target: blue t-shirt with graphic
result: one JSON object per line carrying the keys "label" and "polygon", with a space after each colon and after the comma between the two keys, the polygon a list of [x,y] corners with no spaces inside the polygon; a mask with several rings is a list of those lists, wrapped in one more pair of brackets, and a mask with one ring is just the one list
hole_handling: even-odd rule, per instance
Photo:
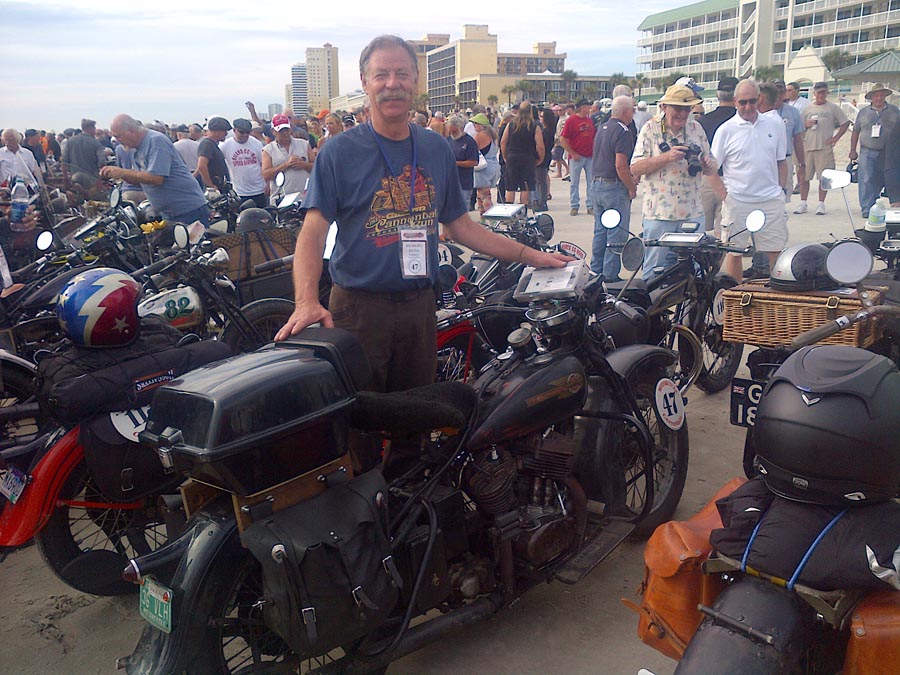
{"label": "blue t-shirt with graphic", "polygon": [[[424,287],[436,283],[438,262],[437,251],[439,222],[452,222],[468,211],[462,198],[454,157],[446,140],[438,134],[411,124],[411,136],[401,141],[394,141],[376,134],[370,125],[359,125],[328,140],[315,161],[304,206],[319,209],[326,220],[338,223],[338,234],[329,267],[333,282],[345,288],[390,292]],[[429,279],[403,279],[401,267],[400,229],[427,230]],[[414,200],[410,199],[414,145],[416,158]]]}

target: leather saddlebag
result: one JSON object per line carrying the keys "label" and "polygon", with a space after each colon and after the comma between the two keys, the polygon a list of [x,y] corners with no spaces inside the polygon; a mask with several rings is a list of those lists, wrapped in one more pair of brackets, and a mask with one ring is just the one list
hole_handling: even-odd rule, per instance
{"label": "leather saddlebag", "polygon": [[900,675],[900,591],[881,591],[870,594],[861,601],[853,611],[848,646],[842,675]]}
{"label": "leather saddlebag", "polygon": [[708,537],[712,530],[722,526],[715,502],[732,492],[746,481],[737,477],[722,487],[703,509],[687,521],[669,521],[659,526],[648,541],[645,550],[645,574],[640,591],[642,598],[639,606],[623,598],[623,603],[639,613],[638,634],[642,641],[673,659],[679,660],[703,618],[696,606],[701,603],[711,605],[724,586],[719,577],[702,573],[701,566],[712,552]]}
{"label": "leather saddlebag", "polygon": [[386,532],[387,512],[387,487],[381,472],[373,470],[353,479],[331,486],[322,494],[257,521],[242,533],[242,542],[262,565],[265,602],[263,609],[265,622],[297,653],[303,656],[318,655],[361,638],[385,621],[397,603],[401,581],[393,560]]}

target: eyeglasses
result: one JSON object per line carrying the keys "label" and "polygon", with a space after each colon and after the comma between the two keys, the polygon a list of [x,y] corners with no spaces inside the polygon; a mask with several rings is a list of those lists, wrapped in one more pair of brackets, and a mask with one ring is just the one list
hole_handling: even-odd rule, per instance
{"label": "eyeglasses", "polygon": [[736,102],[741,106],[756,105],[758,101],[758,98],[753,98],[749,99],[741,99]]}

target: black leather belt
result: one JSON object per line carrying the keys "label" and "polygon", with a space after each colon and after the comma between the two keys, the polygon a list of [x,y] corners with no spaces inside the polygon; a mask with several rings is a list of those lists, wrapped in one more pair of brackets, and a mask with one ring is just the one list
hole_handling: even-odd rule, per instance
{"label": "black leather belt", "polygon": [[622,182],[618,178],[596,177],[593,182],[611,183],[615,183]]}

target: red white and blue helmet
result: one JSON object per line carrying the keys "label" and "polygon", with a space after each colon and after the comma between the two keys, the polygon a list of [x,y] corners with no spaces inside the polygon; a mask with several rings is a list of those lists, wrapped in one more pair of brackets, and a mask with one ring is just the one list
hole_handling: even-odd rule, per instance
{"label": "red white and blue helmet", "polygon": [[136,307],[141,289],[139,284],[124,272],[111,268],[97,268],[82,272],[70,280],[58,296],[56,311],[61,328],[68,338],[75,344],[86,347],[110,347],[126,345],[133,341],[137,336],[140,323]]}

